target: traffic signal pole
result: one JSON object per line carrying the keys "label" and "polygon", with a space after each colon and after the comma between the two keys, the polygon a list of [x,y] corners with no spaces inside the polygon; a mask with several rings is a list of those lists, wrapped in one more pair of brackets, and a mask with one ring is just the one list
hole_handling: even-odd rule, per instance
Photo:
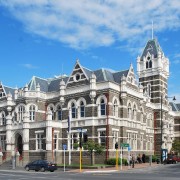
{"label": "traffic signal pole", "polygon": [[118,149],[116,149],[116,170],[118,170]]}

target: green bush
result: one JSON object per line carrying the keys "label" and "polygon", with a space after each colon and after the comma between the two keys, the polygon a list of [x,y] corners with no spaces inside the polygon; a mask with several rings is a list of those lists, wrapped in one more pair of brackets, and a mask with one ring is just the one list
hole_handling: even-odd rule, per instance
{"label": "green bush", "polygon": [[[109,158],[106,163],[109,165],[116,165],[116,158]],[[127,165],[128,164],[127,159],[122,159],[122,164]],[[121,165],[121,158],[118,158],[118,165]]]}
{"label": "green bush", "polygon": [[152,162],[156,162],[158,158],[156,155],[152,155]]}

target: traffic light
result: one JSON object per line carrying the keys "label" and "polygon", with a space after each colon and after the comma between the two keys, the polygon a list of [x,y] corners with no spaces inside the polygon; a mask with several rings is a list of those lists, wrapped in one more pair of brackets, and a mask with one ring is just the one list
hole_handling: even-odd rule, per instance
{"label": "traffic light", "polygon": [[118,149],[118,143],[116,141],[115,145],[115,149]]}
{"label": "traffic light", "polygon": [[86,134],[84,134],[84,142],[85,144],[88,140],[88,135]]}

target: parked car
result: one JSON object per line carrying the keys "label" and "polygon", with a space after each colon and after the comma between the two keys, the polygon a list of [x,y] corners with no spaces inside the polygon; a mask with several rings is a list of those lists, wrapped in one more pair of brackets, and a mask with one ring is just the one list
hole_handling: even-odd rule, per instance
{"label": "parked car", "polygon": [[168,155],[168,157],[166,161],[167,164],[177,164],[175,163],[180,162],[180,157],[179,157],[175,155]]}
{"label": "parked car", "polygon": [[50,162],[46,160],[35,160],[37,161],[32,161],[34,162],[29,163],[25,166],[25,170],[27,171],[32,170],[44,172],[45,171],[49,171],[54,172],[52,171],[57,170],[57,165],[54,163]]}

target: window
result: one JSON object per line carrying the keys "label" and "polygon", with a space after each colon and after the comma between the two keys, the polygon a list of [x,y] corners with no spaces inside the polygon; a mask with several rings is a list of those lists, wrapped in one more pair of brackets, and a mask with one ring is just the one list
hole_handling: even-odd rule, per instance
{"label": "window", "polygon": [[151,84],[147,84],[147,93],[148,97],[151,97]]}
{"label": "window", "polygon": [[35,106],[33,105],[31,105],[29,109],[29,117],[31,121],[34,121],[35,119]]}
{"label": "window", "polygon": [[44,148],[45,143],[43,137],[44,139],[43,133],[37,133],[36,136],[36,150],[43,150]]}
{"label": "window", "polygon": [[85,117],[85,109],[84,102],[82,100],[80,103],[80,117]]}
{"label": "window", "polygon": [[0,138],[0,147],[2,151],[6,151],[6,136],[5,135],[1,135]]}
{"label": "window", "polygon": [[136,106],[134,104],[133,113],[133,120],[136,121],[137,111],[136,110]]}
{"label": "window", "polygon": [[54,145],[54,150],[58,150],[58,134],[56,133],[54,133],[54,139],[53,137],[54,143],[53,141]]}
{"label": "window", "polygon": [[54,120],[55,119],[54,114],[54,110],[53,106],[49,106],[51,107],[49,108],[52,114],[52,120]]}
{"label": "window", "polygon": [[72,103],[71,106],[71,110],[72,118],[76,118],[76,108],[74,103]]}
{"label": "window", "polygon": [[2,125],[6,125],[6,121],[5,114],[3,111],[2,116]]}
{"label": "window", "polygon": [[113,149],[115,149],[115,143],[118,142],[118,131],[114,131],[112,132],[113,138]]}
{"label": "window", "polygon": [[62,120],[62,109],[60,105],[57,107],[57,114],[58,120]]}
{"label": "window", "polygon": [[106,131],[99,131],[99,143],[100,145],[105,146],[106,144]]}
{"label": "window", "polygon": [[101,116],[106,115],[106,107],[104,99],[101,99],[100,109],[101,113]]}
{"label": "window", "polygon": [[146,62],[146,69],[152,68],[152,61],[150,57],[148,55]]}
{"label": "window", "polygon": [[128,118],[131,119],[132,112],[131,105],[129,102],[128,109]]}
{"label": "window", "polygon": [[19,106],[18,111],[18,120],[19,122],[23,121],[25,109],[24,106]]}
{"label": "window", "polygon": [[115,100],[113,106],[113,116],[118,116],[118,111],[117,100]]}
{"label": "window", "polygon": [[79,147],[78,143],[79,145],[79,133],[78,132],[76,133],[71,134],[71,149],[77,149]]}

